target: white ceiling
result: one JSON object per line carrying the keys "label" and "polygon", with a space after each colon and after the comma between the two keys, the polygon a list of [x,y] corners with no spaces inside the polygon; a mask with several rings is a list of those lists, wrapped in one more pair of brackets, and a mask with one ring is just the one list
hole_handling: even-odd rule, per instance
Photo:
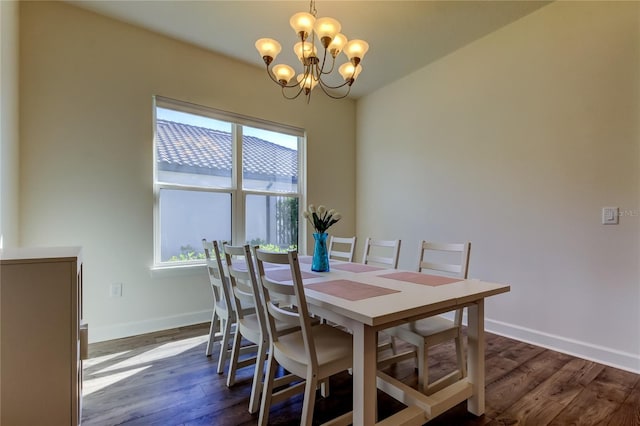
{"label": "white ceiling", "polygon": [[[484,0],[462,1],[327,1],[317,0],[317,17],[329,16],[341,21],[343,33],[350,39],[357,38],[366,40],[371,47],[362,62],[363,72],[352,88],[351,97],[355,98],[365,95],[434,61],[485,35],[546,5],[547,1],[494,1]],[[297,62],[292,51],[296,36],[289,25],[289,17],[295,13],[309,10],[309,3],[305,1],[205,1],[169,0],[159,1],[115,1],[69,0],[68,3],[178,39],[237,59],[264,69],[264,64],[254,46],[255,40],[264,37],[274,38],[282,44],[283,51],[273,64],[285,62],[295,67]],[[339,63],[346,62],[346,57],[342,54]]]}

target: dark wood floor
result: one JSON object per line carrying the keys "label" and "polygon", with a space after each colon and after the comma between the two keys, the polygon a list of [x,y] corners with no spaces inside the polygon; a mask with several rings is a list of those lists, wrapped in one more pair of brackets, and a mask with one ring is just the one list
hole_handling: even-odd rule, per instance
{"label": "dark wood floor", "polygon": [[[258,419],[247,412],[253,366],[240,370],[238,382],[231,390],[224,385],[226,376],[215,373],[217,350],[211,358],[205,356],[207,324],[90,345],[90,359],[85,361],[84,376],[83,425],[92,425],[254,425]],[[486,352],[486,414],[480,417],[468,414],[464,402],[431,421],[427,425],[532,425],[592,425],[625,426],[640,425],[640,376],[627,372],[488,333]],[[351,377],[345,373],[331,379],[331,395],[325,399],[318,397],[314,420],[318,424],[351,409]],[[270,425],[298,425],[302,398],[298,396],[272,407]],[[453,365],[452,346],[433,349],[431,374],[435,379]],[[417,382],[413,361],[407,361],[386,369],[394,376],[415,387]],[[379,391],[378,395],[379,415],[382,419],[401,409],[402,405]]]}

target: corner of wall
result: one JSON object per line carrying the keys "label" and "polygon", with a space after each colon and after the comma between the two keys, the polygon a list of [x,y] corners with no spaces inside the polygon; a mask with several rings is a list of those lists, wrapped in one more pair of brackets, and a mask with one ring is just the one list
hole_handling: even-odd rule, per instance
{"label": "corner of wall", "polygon": [[19,68],[18,64],[19,56],[19,38],[18,34],[19,22],[19,6],[17,0],[0,1],[0,91],[2,95],[0,99],[0,247],[18,246],[19,238],[18,192],[19,156],[19,119],[18,115],[19,97],[18,85],[19,81]]}

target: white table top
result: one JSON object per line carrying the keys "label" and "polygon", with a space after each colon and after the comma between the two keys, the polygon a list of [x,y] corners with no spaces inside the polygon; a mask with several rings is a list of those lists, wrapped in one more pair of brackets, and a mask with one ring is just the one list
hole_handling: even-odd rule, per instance
{"label": "white table top", "polygon": [[[319,282],[342,279],[398,290],[399,292],[365,299],[357,301],[352,301],[309,289],[304,290],[309,305],[325,306],[339,314],[370,326],[382,328],[392,322],[409,318],[427,316],[436,311],[446,311],[448,307],[453,307],[472,302],[479,299],[510,291],[510,285],[491,283],[472,279],[436,286],[432,286],[381,277],[383,275],[400,271],[387,269],[365,272],[350,272],[334,269],[329,272],[311,272],[319,277],[302,279],[305,285]],[[301,271],[310,272],[310,264],[300,262]],[[332,266],[343,262],[331,261]]]}

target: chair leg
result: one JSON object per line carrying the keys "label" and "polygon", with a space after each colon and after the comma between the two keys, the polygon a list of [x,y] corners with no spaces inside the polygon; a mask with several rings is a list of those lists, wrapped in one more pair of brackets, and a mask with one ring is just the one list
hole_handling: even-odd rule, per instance
{"label": "chair leg", "polygon": [[272,396],[274,389],[274,385],[275,373],[278,366],[274,356],[269,355],[267,364],[267,368],[264,382],[265,384],[262,393],[261,403],[258,424],[260,426],[265,426],[268,424],[269,414]]}
{"label": "chair leg", "polygon": [[419,384],[418,388],[421,392],[425,393],[427,389],[428,385],[428,349],[426,344],[422,343],[423,344],[418,345],[418,355],[417,359],[418,363],[418,378]]}
{"label": "chair leg", "polygon": [[228,354],[228,349],[229,337],[231,333],[231,322],[227,319],[221,319],[222,337],[220,343],[220,351],[218,364],[217,369],[218,375],[223,373]]}
{"label": "chair leg", "polygon": [[229,362],[229,367],[227,381],[227,387],[232,387],[235,383],[235,379],[241,345],[242,336],[238,328],[237,328],[233,339],[231,355]]}
{"label": "chair leg", "polygon": [[397,355],[397,347],[395,337],[390,335],[390,341],[392,353],[393,355]]}
{"label": "chair leg", "polygon": [[209,336],[209,338],[206,349],[206,356],[211,356],[213,348],[215,341],[215,337],[216,331],[220,330],[219,325],[218,317],[214,308],[211,321]]}
{"label": "chair leg", "polygon": [[312,422],[316,395],[316,390],[318,383],[317,376],[314,375],[306,378],[305,392],[303,400],[303,406],[300,424],[306,426],[311,426]]}
{"label": "chair leg", "polygon": [[463,343],[463,336],[460,331],[455,340],[456,351],[458,366],[460,373],[460,378],[463,378],[467,376],[466,367],[466,361]]}
{"label": "chair leg", "polygon": [[249,406],[249,411],[252,415],[257,412],[259,408],[260,399],[263,388],[264,365],[267,354],[268,341],[263,340],[259,345],[257,354],[254,374]]}

